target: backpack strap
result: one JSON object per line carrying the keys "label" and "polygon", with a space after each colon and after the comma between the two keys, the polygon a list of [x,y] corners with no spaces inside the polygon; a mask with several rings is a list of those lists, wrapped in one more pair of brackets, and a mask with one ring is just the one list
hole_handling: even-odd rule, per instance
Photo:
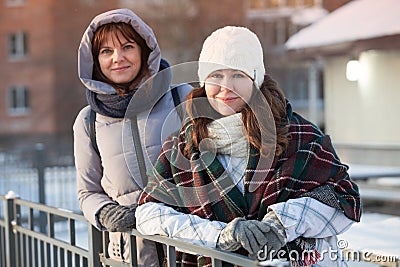
{"label": "backpack strap", "polygon": [[89,132],[91,143],[94,149],[99,156],[100,156],[99,150],[97,145],[96,136],[96,130],[95,126],[96,116],[96,112],[91,109],[90,108],[89,122],[88,129],[89,127]]}
{"label": "backpack strap", "polygon": [[[147,177],[146,170],[144,155],[141,142],[140,140],[140,136],[138,124],[136,115],[135,115],[131,118],[131,126],[132,134],[137,161],[139,170],[142,180],[143,186],[146,186],[148,181]],[[155,242],[156,249],[158,257],[160,267],[165,266],[165,256],[163,246],[161,243]]]}

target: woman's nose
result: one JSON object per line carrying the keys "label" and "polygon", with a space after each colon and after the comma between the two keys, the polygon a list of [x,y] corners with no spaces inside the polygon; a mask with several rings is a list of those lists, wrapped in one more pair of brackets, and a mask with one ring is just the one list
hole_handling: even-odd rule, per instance
{"label": "woman's nose", "polygon": [[115,49],[113,53],[113,61],[116,62],[120,61],[123,57],[123,56],[122,52],[117,49]]}
{"label": "woman's nose", "polygon": [[222,90],[228,90],[232,91],[233,89],[233,82],[231,78],[224,77],[221,81],[220,85]]}

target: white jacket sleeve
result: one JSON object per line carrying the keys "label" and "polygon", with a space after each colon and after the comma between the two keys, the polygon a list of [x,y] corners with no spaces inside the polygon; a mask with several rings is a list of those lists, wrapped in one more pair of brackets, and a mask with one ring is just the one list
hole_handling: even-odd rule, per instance
{"label": "white jacket sleeve", "polygon": [[269,209],[276,213],[277,216],[280,220],[285,228],[288,242],[292,241],[298,237],[301,236],[308,238],[324,238],[340,234],[349,228],[353,223],[355,222],[345,216],[343,212],[335,208],[326,205],[315,199],[308,197],[302,197],[271,205]]}
{"label": "white jacket sleeve", "polygon": [[146,235],[161,235],[176,239],[211,248],[215,248],[218,237],[221,231],[227,224],[219,221],[211,221],[207,219],[203,219],[196,215],[187,214],[179,212],[172,208],[161,203],[157,203],[149,202],[137,207],[136,212],[136,227],[139,232]]}

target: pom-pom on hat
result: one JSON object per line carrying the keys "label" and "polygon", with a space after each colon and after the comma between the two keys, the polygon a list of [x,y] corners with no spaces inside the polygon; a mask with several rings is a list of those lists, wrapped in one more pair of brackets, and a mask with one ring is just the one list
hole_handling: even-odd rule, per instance
{"label": "pom-pom on hat", "polygon": [[255,33],[244,27],[232,26],[226,26],[215,31],[205,40],[199,57],[199,64],[198,75],[201,86],[203,86],[204,82],[208,75],[217,70],[230,68],[239,70],[245,73],[252,78],[256,85],[260,87],[264,79],[265,69],[263,59],[263,52],[261,44]]}

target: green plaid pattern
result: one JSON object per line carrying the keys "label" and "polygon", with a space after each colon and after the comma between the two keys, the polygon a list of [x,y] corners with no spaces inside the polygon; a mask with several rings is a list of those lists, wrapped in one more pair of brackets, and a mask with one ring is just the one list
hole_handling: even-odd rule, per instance
{"label": "green plaid pattern", "polygon": [[[244,190],[244,194],[235,186],[231,178],[227,175],[223,166],[211,153],[204,152],[200,153],[197,147],[192,147],[191,153],[187,159],[183,155],[183,150],[187,142],[191,142],[192,125],[188,125],[176,135],[172,136],[164,142],[162,150],[153,170],[153,174],[149,178],[149,182],[140,199],[139,205],[148,202],[166,202],[181,212],[198,215],[199,217],[217,221],[228,222],[237,217],[261,220],[267,212],[268,207],[273,204],[296,198],[321,186],[330,188],[333,195],[340,207],[347,217],[355,221],[359,221],[361,214],[361,204],[357,185],[352,182],[347,172],[348,168],[345,164],[341,163],[333,147],[329,136],[323,134],[316,126],[297,114],[291,111],[289,106],[290,125],[289,129],[290,141],[286,152],[278,158],[274,158],[271,168],[263,168],[259,163],[260,159],[255,148],[250,146],[250,156],[247,163]],[[210,260],[185,253],[178,252],[177,261],[182,266],[206,266],[210,264]],[[194,194],[187,194],[179,188],[186,187],[198,187],[212,183],[212,191],[207,188],[200,189]],[[220,196],[219,201],[209,201],[216,193]],[[262,175],[262,181],[252,179],[254,175]],[[257,187],[255,191],[250,192],[249,187],[256,183]],[[192,203],[202,203],[194,207]],[[238,253],[244,252],[240,249]]]}

